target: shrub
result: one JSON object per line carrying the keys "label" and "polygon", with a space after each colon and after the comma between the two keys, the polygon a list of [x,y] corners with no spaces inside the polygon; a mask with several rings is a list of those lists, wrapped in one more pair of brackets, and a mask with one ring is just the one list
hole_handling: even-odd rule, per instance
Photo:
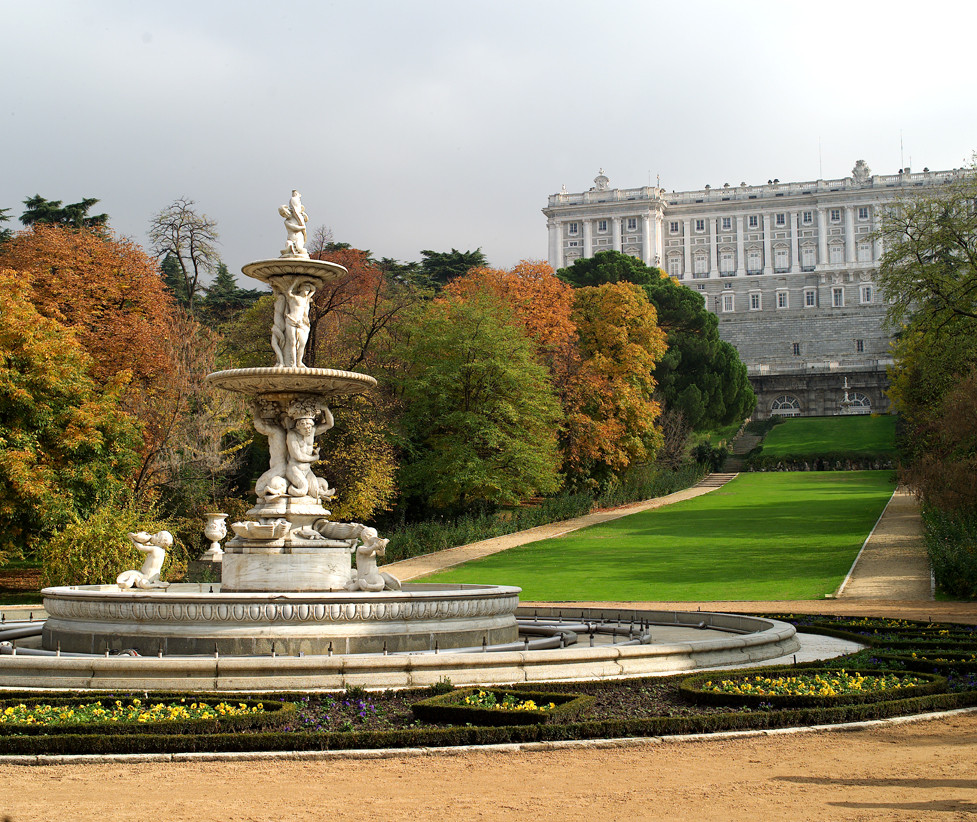
{"label": "shrub", "polygon": [[[110,501],[101,503],[89,518],[69,524],[42,546],[42,582],[46,586],[93,584],[110,584],[124,571],[140,567],[145,559],[133,546],[128,537],[129,532],[147,531],[152,534],[167,528],[167,524],[157,519],[154,514],[140,510],[132,504],[120,504]],[[161,577],[181,576],[186,572],[187,551],[174,535],[174,545],[168,550]]]}
{"label": "shrub", "polygon": [[935,580],[940,589],[951,596],[962,599],[972,599],[977,597],[977,513],[954,513],[940,510],[932,506],[924,506],[922,513],[924,535]]}

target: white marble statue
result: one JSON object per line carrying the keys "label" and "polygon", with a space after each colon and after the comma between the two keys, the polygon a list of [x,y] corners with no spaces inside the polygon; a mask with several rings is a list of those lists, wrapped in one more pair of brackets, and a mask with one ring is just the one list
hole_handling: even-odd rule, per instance
{"label": "white marble statue", "polygon": [[334,426],[334,417],[326,405],[320,402],[297,400],[289,405],[287,412],[287,432],[286,437],[287,459],[285,478],[288,483],[287,494],[293,497],[309,496],[318,499],[329,498],[335,494],[335,489],[330,489],[326,480],[316,477],[312,470],[312,466],[319,458],[319,449],[315,444],[315,438]]}
{"label": "white marble statue", "polygon": [[288,204],[279,207],[279,213],[284,218],[287,235],[286,249],[282,251],[282,256],[296,256],[308,258],[309,254],[306,249],[308,216],[301,202],[301,196],[297,190],[293,190]]}
{"label": "white marble statue", "polygon": [[256,430],[268,438],[270,457],[270,467],[258,479],[255,486],[255,494],[260,499],[274,499],[287,494],[288,481],[284,478],[288,462],[288,456],[286,440],[286,430],[281,421],[282,413],[277,403],[258,399],[255,404],[253,420]]}
{"label": "white marble statue", "polygon": [[316,286],[311,280],[299,277],[289,278],[285,277],[281,279],[281,285],[276,285],[276,299],[271,341],[272,347],[275,353],[278,366],[304,368],[303,358],[311,327],[309,313]]}
{"label": "white marble statue", "polygon": [[173,545],[173,537],[169,532],[164,530],[152,535],[146,532],[129,533],[129,537],[136,549],[147,555],[141,569],[125,571],[117,577],[117,584],[123,590],[135,587],[141,589],[166,589],[170,583],[160,581],[160,572],[165,559],[165,549]]}
{"label": "white marble statue", "polygon": [[378,569],[377,558],[384,556],[389,540],[379,538],[377,530],[370,527],[363,527],[360,532],[358,544],[355,544],[356,566],[355,576],[347,586],[347,590],[377,592],[383,590],[401,590],[401,583],[396,577]]}

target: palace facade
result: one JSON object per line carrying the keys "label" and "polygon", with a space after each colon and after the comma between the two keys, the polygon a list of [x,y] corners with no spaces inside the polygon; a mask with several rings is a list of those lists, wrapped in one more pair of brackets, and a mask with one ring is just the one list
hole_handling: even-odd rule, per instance
{"label": "palace facade", "polygon": [[894,175],[874,175],[861,159],[847,178],[750,186],[744,183],[694,191],[668,192],[656,186],[625,189],[612,188],[602,169],[588,192],[551,194],[546,208],[549,263],[557,269],[601,251],[613,250],[633,255],[703,294],[707,307],[718,315],[720,336],[737,347],[759,399],[755,417],[884,412],[888,410],[886,367],[891,364],[890,337],[883,324],[886,309],[875,283],[882,242],[873,235],[885,205],[963,176],[964,170],[913,173],[907,168]]}

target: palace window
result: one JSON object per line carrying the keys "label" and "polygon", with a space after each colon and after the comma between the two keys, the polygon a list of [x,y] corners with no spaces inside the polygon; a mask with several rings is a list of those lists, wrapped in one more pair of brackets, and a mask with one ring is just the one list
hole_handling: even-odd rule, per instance
{"label": "palace window", "polygon": [[708,257],[704,254],[697,254],[694,258],[694,273],[697,275],[704,275],[708,273]]}
{"label": "palace window", "polygon": [[751,229],[757,229],[759,225],[759,219],[757,215],[752,215],[748,217],[748,227]]}
{"label": "palace window", "polygon": [[695,219],[695,231],[698,233],[704,233],[705,229],[705,219]]}
{"label": "palace window", "polygon": [[603,233],[607,233],[607,220],[598,220],[598,232]]}
{"label": "palace window", "polygon": [[627,218],[627,231],[637,231],[637,218]]}
{"label": "palace window", "polygon": [[832,264],[840,264],[844,263],[844,247],[839,243],[829,246],[829,262]]}
{"label": "palace window", "polygon": [[778,309],[785,309],[789,307],[789,295],[787,290],[778,290],[776,294],[776,305]]}
{"label": "palace window", "polygon": [[735,274],[734,254],[730,251],[723,251],[720,254],[719,266],[720,264],[720,276],[734,276]]}
{"label": "palace window", "polygon": [[865,221],[869,219],[869,207],[858,207],[858,219],[861,221]]}
{"label": "palace window", "polygon": [[804,304],[805,308],[816,307],[816,291],[813,289],[804,289]]}
{"label": "palace window", "polygon": [[722,217],[721,220],[721,227],[723,231],[727,231],[731,230],[731,217]]}
{"label": "palace window", "polygon": [[570,246],[568,247],[577,247],[578,245],[578,241],[569,241],[568,245]]}
{"label": "palace window", "polygon": [[872,248],[871,243],[867,242],[858,243],[857,250],[857,258],[859,262],[872,262]]}
{"label": "palace window", "polygon": [[872,302],[873,298],[873,289],[872,285],[862,285],[860,289],[860,302],[863,304],[868,304]]}
{"label": "palace window", "polygon": [[762,310],[762,295],[758,292],[754,292],[750,294],[750,310]]}
{"label": "palace window", "polygon": [[830,221],[833,223],[841,223],[841,209],[830,209]]}
{"label": "palace window", "polygon": [[792,352],[794,356],[800,356],[800,343],[795,341],[792,345]]}
{"label": "palace window", "polygon": [[774,249],[774,263],[775,271],[779,273],[787,272],[789,269],[788,248],[780,246]]}
{"label": "palace window", "polygon": [[836,287],[832,289],[832,307],[844,307],[844,289],[841,287]]}
{"label": "palace window", "polygon": [[677,221],[671,221],[669,225],[671,234],[678,234],[680,230],[680,223]]}
{"label": "palace window", "polygon": [[803,224],[807,225],[811,225],[813,222],[813,212],[809,211],[804,211],[802,215],[802,220]]}
{"label": "palace window", "polygon": [[777,227],[781,227],[786,226],[786,213],[777,213],[775,216],[775,223]]}
{"label": "palace window", "polygon": [[705,291],[707,287],[703,284],[697,284],[696,286],[697,290],[701,291]]}
{"label": "palace window", "polygon": [[802,271],[813,271],[816,266],[816,252],[814,246],[805,246],[801,248],[801,265]]}
{"label": "palace window", "polygon": [[860,339],[855,340],[856,346],[856,353],[864,353],[864,340]]}
{"label": "palace window", "polygon": [[[800,408],[800,404],[796,397],[789,395],[783,395],[776,398],[771,405],[771,414],[782,416],[800,416],[801,412]],[[799,344],[795,344],[799,348]]]}
{"label": "palace window", "polygon": [[578,223],[574,222],[568,224],[568,232],[570,235],[574,235],[578,234]]}
{"label": "palace window", "polygon": [[730,312],[734,311],[734,295],[725,293],[722,296],[722,312]]}
{"label": "palace window", "polygon": [[682,275],[682,261],[680,257],[676,256],[671,256],[668,260],[668,271],[669,275],[680,279]]}
{"label": "palace window", "polygon": [[747,270],[748,274],[760,274],[762,271],[762,253],[760,248],[750,248],[747,252]]}

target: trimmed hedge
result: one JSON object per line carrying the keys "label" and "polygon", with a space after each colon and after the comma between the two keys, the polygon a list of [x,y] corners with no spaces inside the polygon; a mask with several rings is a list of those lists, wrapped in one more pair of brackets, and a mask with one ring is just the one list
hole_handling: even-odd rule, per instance
{"label": "trimmed hedge", "polygon": [[[771,678],[798,675],[798,668],[782,668],[733,672],[715,671],[690,677],[680,685],[679,690],[683,697],[696,704],[728,706],[751,706],[768,705],[776,709],[815,708],[832,706],[876,703],[890,701],[897,696],[903,700],[947,692],[947,678],[929,673],[914,673],[917,678],[928,680],[925,684],[890,690],[843,694],[828,696],[767,694],[763,695],[725,693],[701,690],[702,683],[713,680],[734,681],[760,676]],[[820,668],[804,668],[801,672],[805,675],[837,675],[840,669]],[[877,676],[883,671],[848,671],[849,674]]]}
{"label": "trimmed hedge", "polygon": [[916,657],[895,654],[875,653],[874,658],[882,662],[893,662],[900,663],[908,670],[919,672],[930,672],[934,671],[963,673],[970,672],[977,672],[977,660],[972,660],[972,654],[966,654],[949,652],[943,653],[933,652],[938,654],[939,658],[932,658],[917,655]]}
{"label": "trimmed hedge", "polygon": [[[434,723],[447,722],[461,724],[468,723],[487,726],[544,723],[556,718],[567,719],[575,718],[596,700],[593,696],[574,694],[488,688],[466,688],[429,698],[413,705],[412,712],[417,719]],[[493,694],[500,703],[505,696],[511,695],[521,701],[532,700],[538,705],[553,703],[558,707],[551,710],[509,710],[498,708],[481,708],[462,704],[465,697],[485,691]]]}
{"label": "trimmed hedge", "polygon": [[768,729],[870,720],[933,711],[947,710],[977,705],[977,691],[934,695],[884,702],[791,710],[653,717],[638,719],[592,721],[563,724],[547,723],[490,727],[417,728],[389,731],[336,733],[295,732],[291,733],[217,734],[207,736],[142,734],[121,736],[73,735],[30,737],[5,737],[0,740],[0,754],[81,754],[345,750],[408,747],[437,747],[633,737],[655,737],[668,735]]}

